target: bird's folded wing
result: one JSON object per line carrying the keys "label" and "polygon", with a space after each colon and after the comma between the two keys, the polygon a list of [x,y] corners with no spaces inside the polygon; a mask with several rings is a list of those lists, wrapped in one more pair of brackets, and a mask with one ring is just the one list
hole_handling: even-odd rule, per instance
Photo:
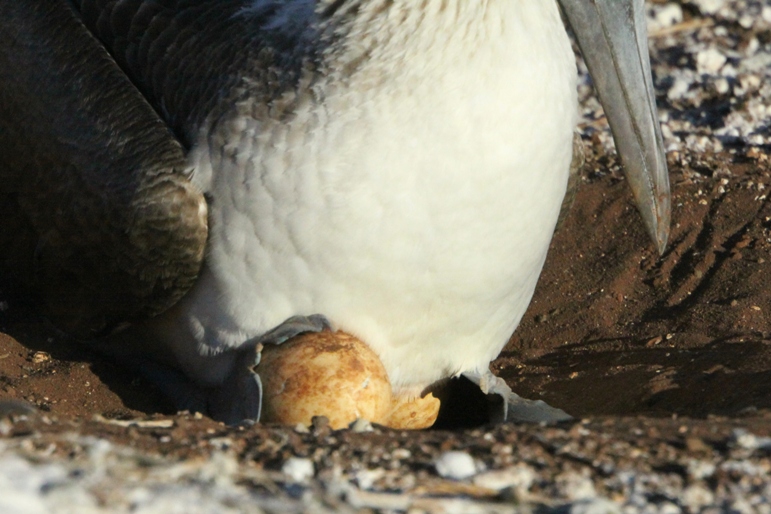
{"label": "bird's folded wing", "polygon": [[165,123],[116,64],[100,42],[91,35],[67,0],[42,0],[31,2],[0,2],[0,265],[4,271],[39,293],[50,317],[62,328],[83,338],[111,329],[117,323],[159,313],[176,302],[193,283],[201,266],[207,234],[206,204],[201,193],[191,185],[185,172],[185,152]]}
{"label": "bird's folded wing", "polygon": [[101,42],[186,148],[191,148],[199,141],[202,129],[209,131],[219,118],[245,97],[264,100],[254,104],[249,115],[257,120],[275,117],[290,109],[302,79],[318,60],[325,43],[318,33],[320,21],[314,3],[301,0],[173,0],[160,2],[155,0],[74,0],[74,4],[85,25]]}

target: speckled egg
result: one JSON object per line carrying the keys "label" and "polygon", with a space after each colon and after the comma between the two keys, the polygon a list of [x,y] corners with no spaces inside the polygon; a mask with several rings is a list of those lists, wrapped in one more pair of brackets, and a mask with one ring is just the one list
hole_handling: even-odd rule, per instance
{"label": "speckled egg", "polygon": [[437,418],[440,401],[431,394],[420,397],[404,395],[393,396],[386,371],[377,355],[362,341],[347,333],[324,331],[319,333],[306,333],[280,345],[268,345],[263,349],[261,361],[256,369],[263,383],[263,400],[262,421],[290,425],[302,424],[309,425],[313,416],[325,415],[334,429],[343,428],[360,418],[397,429],[418,429],[430,427]]}
{"label": "speckled egg", "polygon": [[325,331],[304,334],[278,346],[266,345],[262,353],[261,361],[256,370],[260,375],[264,388],[262,421],[292,425],[300,423],[309,425],[313,416],[322,415],[328,418],[333,429],[343,428],[360,417],[380,424],[392,410],[391,388],[386,371],[378,357],[365,343],[346,333]]}

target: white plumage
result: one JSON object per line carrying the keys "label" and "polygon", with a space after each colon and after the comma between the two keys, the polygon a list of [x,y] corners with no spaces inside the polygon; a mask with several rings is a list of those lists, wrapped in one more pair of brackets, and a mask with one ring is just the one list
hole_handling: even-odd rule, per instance
{"label": "white plumage", "polygon": [[[529,303],[548,248],[566,186],[576,115],[576,63],[555,0],[427,0],[394,2],[387,10],[379,1],[365,2],[357,13],[335,67],[313,84],[310,95],[298,99],[292,116],[266,120],[258,99],[240,99],[223,115],[209,121],[191,154],[195,182],[212,197],[208,255],[202,276],[185,299],[156,323],[158,337],[166,340],[189,374],[215,384],[230,372],[227,357],[219,365],[195,355],[214,355],[267,331],[294,315],[324,314],[335,325],[367,342],[380,356],[396,391],[414,392],[439,379],[463,372],[485,370],[508,340]],[[283,23],[302,23],[298,16],[312,16],[314,2],[285,2]],[[249,7],[238,15],[249,17]]]}

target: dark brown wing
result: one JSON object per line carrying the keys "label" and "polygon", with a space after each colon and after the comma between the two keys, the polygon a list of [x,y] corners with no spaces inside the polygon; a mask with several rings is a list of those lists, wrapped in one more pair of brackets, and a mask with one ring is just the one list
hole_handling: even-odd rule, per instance
{"label": "dark brown wing", "polygon": [[107,331],[117,323],[159,313],[175,303],[194,282],[203,258],[207,232],[205,200],[186,177],[184,151],[161,119],[83,24],[67,0],[0,1],[0,268],[21,283],[36,290],[53,322],[78,337],[88,337]]}
{"label": "dark brown wing", "polygon": [[310,76],[321,58],[320,53],[331,43],[332,31],[322,34],[325,27],[324,15],[317,10],[316,3],[305,0],[74,0],[86,26],[101,42],[183,144],[189,148],[199,139],[201,125],[214,122],[223,109],[230,110],[228,104],[244,97],[258,98],[265,112],[255,113],[257,117],[276,117],[287,110],[285,94],[290,96],[300,88],[301,78]]}

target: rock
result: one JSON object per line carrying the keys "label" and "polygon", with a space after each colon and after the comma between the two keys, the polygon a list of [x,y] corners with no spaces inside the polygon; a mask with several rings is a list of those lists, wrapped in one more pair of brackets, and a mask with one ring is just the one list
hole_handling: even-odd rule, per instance
{"label": "rock", "polygon": [[289,477],[296,482],[304,482],[314,477],[315,473],[314,464],[310,459],[294,457],[291,457],[282,465],[281,472]]}
{"label": "rock", "polygon": [[477,473],[477,467],[475,461],[468,453],[461,451],[449,451],[440,455],[435,462],[435,467],[439,475],[444,478],[449,478],[457,480],[462,480],[471,477]]}

